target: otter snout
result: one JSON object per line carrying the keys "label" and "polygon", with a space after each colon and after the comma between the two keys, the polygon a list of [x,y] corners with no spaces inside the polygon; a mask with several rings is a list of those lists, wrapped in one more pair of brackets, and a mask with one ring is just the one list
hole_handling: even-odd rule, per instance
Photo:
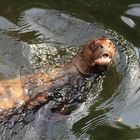
{"label": "otter snout", "polygon": [[109,39],[105,38],[100,38],[102,39],[95,40],[95,46],[97,47],[96,51],[97,51],[96,59],[95,60],[95,64],[102,65],[107,65],[112,64],[110,63],[114,60],[115,50],[115,46]]}

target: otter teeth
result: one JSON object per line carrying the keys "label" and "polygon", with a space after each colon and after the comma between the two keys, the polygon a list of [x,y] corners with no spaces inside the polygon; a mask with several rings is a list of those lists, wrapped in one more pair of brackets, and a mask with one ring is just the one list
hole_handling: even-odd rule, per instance
{"label": "otter teeth", "polygon": [[110,57],[109,59],[109,56],[104,55],[101,57],[101,61],[104,63],[110,63],[111,59]]}

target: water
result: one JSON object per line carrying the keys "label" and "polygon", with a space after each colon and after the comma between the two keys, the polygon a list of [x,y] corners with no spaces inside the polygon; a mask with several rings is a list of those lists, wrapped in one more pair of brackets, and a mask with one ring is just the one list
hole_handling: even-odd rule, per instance
{"label": "water", "polygon": [[[91,104],[78,114],[78,113],[73,114],[62,121],[56,123],[52,122],[47,126],[43,126],[41,130],[44,131],[42,139],[69,139],[98,140],[102,139],[115,140],[136,140],[140,139],[140,109],[139,99],[140,97],[140,78],[139,63],[138,63],[140,55],[139,47],[140,41],[140,2],[137,0],[116,1],[112,0],[97,1],[91,0],[72,0],[68,1],[64,0],[59,1],[55,0],[47,0],[49,1],[42,0],[38,1],[32,0],[29,1],[25,0],[20,1],[16,0],[13,1],[1,0],[0,11],[0,78],[13,78],[20,74],[31,73],[37,69],[42,68],[48,71],[61,65],[77,52],[77,47],[85,43],[91,39],[104,35],[114,39],[114,41],[117,45],[117,53],[114,66],[111,67],[104,80],[103,89],[100,93]],[[118,35],[115,31],[111,36],[109,31],[105,31],[98,22],[102,24],[107,28],[117,31]],[[37,133],[33,133],[34,138],[40,138]],[[48,135],[44,132],[49,128]],[[122,35],[125,38],[121,38],[118,34]],[[39,124],[37,128],[43,124],[41,123],[36,123]],[[39,117],[45,120],[43,115]],[[31,132],[37,132],[32,128]],[[125,39],[130,41],[126,43]],[[67,128],[72,128],[71,130]]]}

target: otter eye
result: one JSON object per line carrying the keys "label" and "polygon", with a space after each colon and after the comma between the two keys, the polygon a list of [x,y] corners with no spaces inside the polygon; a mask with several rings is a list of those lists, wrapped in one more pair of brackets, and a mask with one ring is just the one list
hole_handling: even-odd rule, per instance
{"label": "otter eye", "polygon": [[98,46],[103,49],[103,46],[102,45]]}

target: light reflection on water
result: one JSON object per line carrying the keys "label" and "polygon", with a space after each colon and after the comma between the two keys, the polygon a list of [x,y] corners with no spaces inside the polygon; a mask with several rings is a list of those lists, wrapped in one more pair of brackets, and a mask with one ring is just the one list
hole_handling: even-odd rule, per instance
{"label": "light reflection on water", "polygon": [[137,20],[133,18],[136,17],[140,17],[140,4],[132,4],[128,6],[128,8],[125,13],[125,16],[121,16],[122,21],[128,25],[129,27],[134,28],[136,26]]}
{"label": "light reflection on water", "polygon": [[126,12],[126,14],[134,16],[138,16],[139,18],[140,14],[140,4],[132,4],[127,7],[129,8]]}

